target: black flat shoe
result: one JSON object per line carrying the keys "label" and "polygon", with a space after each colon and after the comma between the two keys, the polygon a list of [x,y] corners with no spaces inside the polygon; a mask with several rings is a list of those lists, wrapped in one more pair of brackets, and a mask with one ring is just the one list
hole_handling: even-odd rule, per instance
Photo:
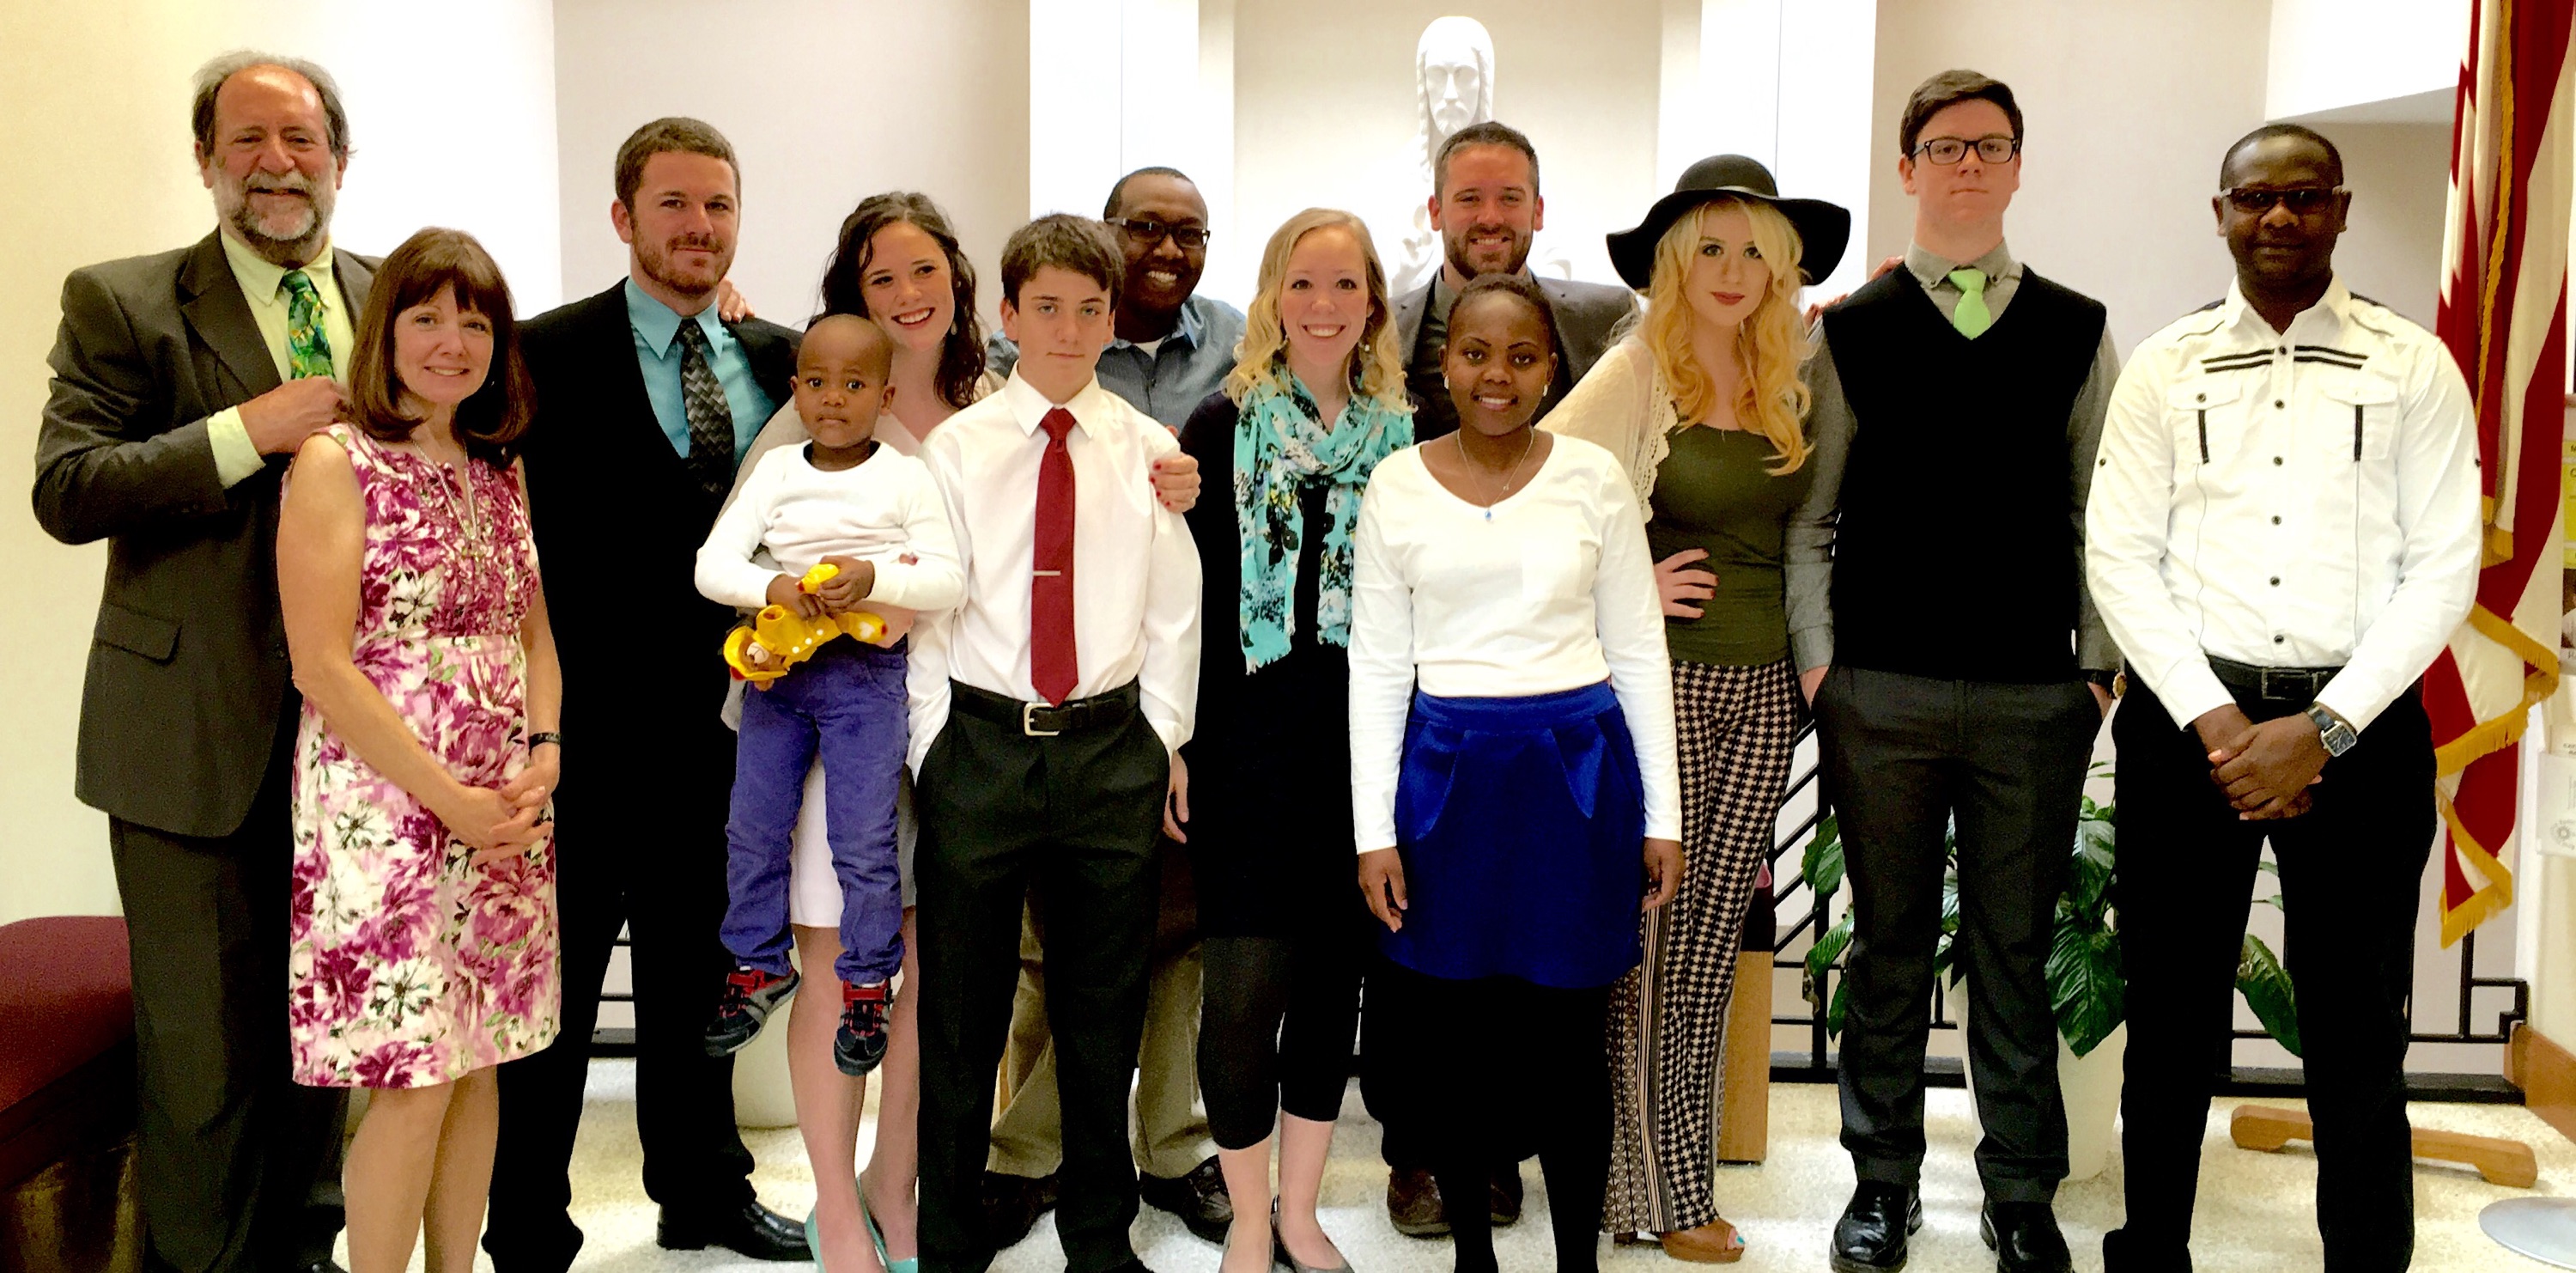
{"label": "black flat shoe", "polygon": [[700,1250],[714,1245],[752,1259],[766,1261],[810,1261],[811,1257],[802,1226],[752,1200],[734,1212],[691,1216],[676,1215],[670,1208],[662,1209],[657,1227],[657,1245],[670,1250]]}
{"label": "black flat shoe", "polygon": [[1234,1215],[1217,1157],[1211,1156],[1180,1177],[1168,1178],[1139,1173],[1139,1194],[1141,1201],[1179,1217],[1190,1232],[1207,1242],[1223,1247]]}
{"label": "black flat shoe", "polygon": [[1025,1238],[1043,1213],[1057,1205],[1058,1183],[1055,1174],[1034,1178],[987,1170],[982,1176],[980,1201],[983,1216],[996,1251],[1010,1248]]}
{"label": "black flat shoe", "polygon": [[1997,1253],[1999,1273],[2072,1273],[2071,1254],[2054,1217],[2051,1205],[2044,1203],[2000,1203],[1989,1201],[1980,1213],[1980,1235],[1988,1247]]}
{"label": "black flat shoe", "polygon": [[1907,1264],[1907,1237],[1922,1226],[1920,1198],[1916,1191],[1895,1185],[1865,1181],[1860,1183],[1835,1227],[1830,1250],[1830,1264],[1835,1273],[1895,1273]]}

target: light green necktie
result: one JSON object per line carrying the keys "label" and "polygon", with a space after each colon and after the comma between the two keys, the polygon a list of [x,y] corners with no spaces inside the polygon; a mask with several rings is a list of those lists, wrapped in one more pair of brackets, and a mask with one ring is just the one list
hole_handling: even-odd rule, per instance
{"label": "light green necktie", "polygon": [[1979,269],[1963,267],[1950,272],[1947,277],[1963,294],[1952,315],[1953,326],[1970,340],[1978,337],[1991,327],[1993,319],[1983,296],[1987,278]]}
{"label": "light green necktie", "polygon": [[280,287],[288,296],[288,358],[290,379],[332,375],[333,371],[332,351],[322,325],[322,312],[317,288],[305,270],[292,270],[282,277]]}

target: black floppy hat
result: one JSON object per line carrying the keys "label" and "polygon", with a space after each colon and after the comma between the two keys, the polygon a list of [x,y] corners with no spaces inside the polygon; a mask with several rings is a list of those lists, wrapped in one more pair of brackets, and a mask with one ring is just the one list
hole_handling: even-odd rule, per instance
{"label": "black floppy hat", "polygon": [[1657,200],[1637,227],[1605,236],[1609,254],[1620,276],[1639,292],[1650,285],[1655,250],[1662,237],[1684,215],[1720,196],[1736,196],[1770,205],[1786,216],[1801,237],[1802,253],[1799,265],[1808,283],[1814,283],[1833,272],[1848,244],[1851,218],[1847,209],[1821,200],[1780,198],[1772,174],[1758,160],[1730,153],[1698,160],[1681,174],[1672,193]]}

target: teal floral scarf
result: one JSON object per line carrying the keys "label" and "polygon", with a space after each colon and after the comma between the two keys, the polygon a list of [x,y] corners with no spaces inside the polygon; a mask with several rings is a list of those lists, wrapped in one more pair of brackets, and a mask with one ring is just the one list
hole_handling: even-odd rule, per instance
{"label": "teal floral scarf", "polygon": [[1331,484],[1325,505],[1331,523],[1322,551],[1316,620],[1320,640],[1347,648],[1349,641],[1354,530],[1366,483],[1379,461],[1414,441],[1410,408],[1353,393],[1336,426],[1328,431],[1318,422],[1319,408],[1304,386],[1289,375],[1286,390],[1269,381],[1253,387],[1241,404],[1235,432],[1234,481],[1242,564],[1239,592],[1240,640],[1248,670],[1257,670],[1290,652],[1303,524],[1300,489],[1317,480]]}

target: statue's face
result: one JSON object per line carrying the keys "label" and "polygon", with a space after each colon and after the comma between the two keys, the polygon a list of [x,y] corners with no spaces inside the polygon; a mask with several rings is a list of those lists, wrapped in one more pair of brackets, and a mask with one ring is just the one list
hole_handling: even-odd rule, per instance
{"label": "statue's face", "polygon": [[1421,91],[1438,136],[1443,138],[1474,122],[1478,105],[1484,93],[1484,72],[1472,49],[1460,47],[1435,51],[1426,58],[1421,71]]}

